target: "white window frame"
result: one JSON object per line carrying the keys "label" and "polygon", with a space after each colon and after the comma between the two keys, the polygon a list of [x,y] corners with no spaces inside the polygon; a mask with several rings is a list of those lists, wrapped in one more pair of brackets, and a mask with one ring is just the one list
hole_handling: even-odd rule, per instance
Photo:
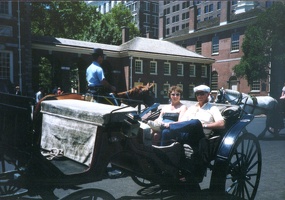
{"label": "white window frame", "polygon": [[214,36],[212,39],[212,55],[218,55],[219,53],[219,37],[218,36]]}
{"label": "white window frame", "polygon": [[251,92],[260,92],[261,90],[261,81],[260,80],[257,80],[253,81],[254,82],[250,85],[251,89]]}
{"label": "white window frame", "polygon": [[152,83],[154,84],[152,90],[154,93],[154,98],[157,98],[157,83],[153,83],[155,82]]}
{"label": "white window frame", "polygon": [[168,83],[164,83],[163,86],[163,98],[169,98],[168,93],[168,92],[170,88],[170,84]]}
{"label": "white window frame", "polygon": [[139,59],[135,59],[135,67],[134,65],[135,69],[135,74],[143,74],[143,61]]}
{"label": "white window frame", "polygon": [[[153,75],[157,75],[157,61],[150,61],[150,74]],[[152,72],[152,70],[153,68],[154,70],[153,71],[155,72]]]}
{"label": "white window frame", "polygon": [[163,72],[164,70],[164,75],[171,75],[171,63],[169,62],[164,62],[164,66],[163,70],[164,68]]}
{"label": "white window frame", "polygon": [[239,52],[240,37],[240,34],[238,33],[233,33],[231,37],[231,52]]}
{"label": "white window frame", "polygon": [[188,90],[189,94],[189,98],[195,98],[195,95],[193,89],[195,86],[194,84],[189,84],[189,92]]}
{"label": "white window frame", "polygon": [[208,77],[207,69],[207,65],[202,65],[201,68],[201,77],[206,78]]}
{"label": "white window frame", "polygon": [[0,13],[0,18],[3,18],[12,17],[12,1],[7,1],[9,2],[5,1],[1,1],[0,4],[1,8],[0,10],[1,10],[3,6],[7,5],[8,6],[7,13]]}
{"label": "white window frame", "polygon": [[[184,64],[180,63],[178,63],[177,66],[177,76],[184,76]],[[179,73],[180,72],[182,73]]]}
{"label": "white window frame", "polygon": [[[192,64],[190,64],[189,69],[189,76],[192,77],[196,77],[196,65]],[[193,73],[192,74],[192,72],[193,72]]]}

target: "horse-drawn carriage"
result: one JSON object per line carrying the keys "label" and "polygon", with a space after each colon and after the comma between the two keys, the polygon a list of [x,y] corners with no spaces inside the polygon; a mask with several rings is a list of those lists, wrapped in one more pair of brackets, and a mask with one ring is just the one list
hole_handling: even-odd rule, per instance
{"label": "horse-drawn carriage", "polygon": [[[261,152],[259,142],[253,134],[246,132],[245,128],[253,119],[253,115],[244,115],[240,117],[240,107],[222,105],[221,109],[226,121],[226,129],[213,132],[211,137],[201,140],[199,149],[191,150],[190,157],[185,157],[185,150],[183,146],[175,141],[170,146],[162,147],[152,145],[150,128],[143,123],[139,112],[134,108],[127,106],[114,106],[80,100],[57,100],[43,101],[41,108],[41,120],[33,119],[31,115],[33,102],[30,98],[0,93],[0,110],[1,114],[0,125],[1,130],[0,134],[1,146],[0,157],[1,161],[0,188],[0,198],[13,198],[37,192],[40,196],[42,191],[51,190],[50,195],[55,188],[70,188],[83,183],[98,181],[106,178],[106,170],[109,163],[131,176],[135,182],[143,186],[158,184],[163,188],[172,188],[176,185],[183,186],[189,190],[199,187],[199,183],[203,181],[205,173],[210,170],[212,175],[209,187],[212,197],[242,199],[254,199],[258,188],[261,171]],[[51,199],[51,196],[41,196],[42,198]],[[101,198],[108,199],[108,197],[102,195]],[[100,196],[94,193],[93,197]],[[35,125],[35,121],[41,125]]]}

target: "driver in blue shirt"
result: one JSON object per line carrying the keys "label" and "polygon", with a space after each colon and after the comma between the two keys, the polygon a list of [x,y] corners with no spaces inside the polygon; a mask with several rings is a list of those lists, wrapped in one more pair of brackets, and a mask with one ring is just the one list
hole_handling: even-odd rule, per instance
{"label": "driver in blue shirt", "polygon": [[92,55],[93,57],[93,61],[86,71],[86,78],[88,85],[88,91],[92,93],[93,94],[101,95],[105,93],[105,89],[109,89],[110,91],[115,92],[116,91],[116,87],[112,86],[105,78],[103,69],[102,69],[101,65],[104,59],[105,54],[104,56],[103,50],[99,48],[95,48],[93,51]]}

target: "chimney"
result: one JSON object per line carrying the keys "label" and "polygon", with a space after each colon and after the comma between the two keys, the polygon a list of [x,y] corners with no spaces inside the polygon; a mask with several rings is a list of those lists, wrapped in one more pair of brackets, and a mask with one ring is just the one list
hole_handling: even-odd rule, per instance
{"label": "chimney", "polygon": [[129,28],[124,26],[123,28],[122,26],[122,44],[128,41],[129,41]]}
{"label": "chimney", "polygon": [[160,14],[159,21],[159,36],[158,34],[159,40],[161,40],[165,38],[165,16],[162,15],[164,14]]}
{"label": "chimney", "polygon": [[190,7],[189,10],[190,14],[189,12],[189,33],[192,33],[196,31],[197,29],[197,7],[198,6],[194,5]]}
{"label": "chimney", "polygon": [[221,1],[221,7],[220,22],[220,26],[225,25],[230,21],[230,17],[231,5],[231,1]]}

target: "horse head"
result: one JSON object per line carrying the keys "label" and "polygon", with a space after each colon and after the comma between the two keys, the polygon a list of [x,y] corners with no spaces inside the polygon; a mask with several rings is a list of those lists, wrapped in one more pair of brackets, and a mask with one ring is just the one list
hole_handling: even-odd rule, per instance
{"label": "horse head", "polygon": [[223,87],[219,89],[215,100],[215,103],[219,103],[223,104],[227,103],[225,98],[224,89]]}
{"label": "horse head", "polygon": [[154,83],[150,84],[149,83],[144,86],[145,85],[139,85],[129,90],[124,92],[118,93],[117,94],[118,97],[123,98],[122,101],[122,102],[134,107],[137,106],[142,100],[142,103],[148,107],[152,105],[154,102],[154,94],[152,90]]}

